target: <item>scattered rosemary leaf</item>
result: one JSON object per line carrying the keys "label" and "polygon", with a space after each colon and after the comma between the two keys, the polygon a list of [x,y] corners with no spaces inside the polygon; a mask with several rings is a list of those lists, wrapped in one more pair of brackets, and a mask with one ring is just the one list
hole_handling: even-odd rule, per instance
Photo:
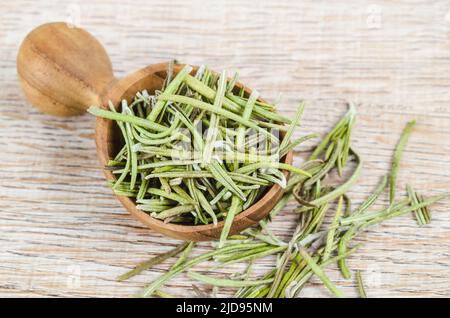
{"label": "scattered rosemary leaf", "polygon": [[356,277],[358,288],[359,293],[361,298],[367,298],[367,296],[364,285],[362,280],[361,273],[360,271],[356,271]]}
{"label": "scattered rosemary leaf", "polygon": [[189,272],[188,277],[205,283],[210,285],[222,287],[243,287],[259,285],[269,283],[273,280],[272,279],[262,280],[257,281],[249,280],[240,280],[223,279],[215,278],[197,273],[195,272]]}
{"label": "scattered rosemary leaf", "polygon": [[316,275],[324,284],[329,290],[332,294],[339,298],[341,298],[346,297],[345,296],[341,291],[336,288],[322,270],[306,251],[304,248],[300,248],[300,253],[303,258],[311,269]]}
{"label": "scattered rosemary leaf", "polygon": [[395,196],[397,177],[400,162],[405,146],[410,135],[415,125],[416,121],[412,120],[412,121],[408,122],[401,135],[398,143],[394,152],[391,171],[390,182],[390,186],[389,199],[391,206],[395,200]]}
{"label": "scattered rosemary leaf", "polygon": [[161,254],[139,264],[132,270],[126,273],[121,275],[116,278],[117,281],[123,281],[128,279],[139,274],[145,270],[147,270],[153,267],[178,254],[184,250],[188,246],[189,242],[183,242],[173,249],[165,253]]}

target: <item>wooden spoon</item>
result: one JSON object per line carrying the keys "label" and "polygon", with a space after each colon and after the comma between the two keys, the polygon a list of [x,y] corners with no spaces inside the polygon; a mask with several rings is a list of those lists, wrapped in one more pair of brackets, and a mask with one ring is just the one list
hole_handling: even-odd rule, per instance
{"label": "wooden spoon", "polygon": [[[61,22],[41,25],[29,33],[22,43],[17,56],[17,70],[21,86],[29,101],[42,112],[60,116],[69,116],[83,114],[90,105],[97,105],[105,108],[109,100],[119,107],[121,99],[127,99],[130,103],[136,92],[147,88],[149,94],[162,87],[169,63],[154,64],[137,71],[120,80],[114,78],[111,63],[105,49],[91,34],[79,28],[72,28]],[[219,238],[224,222],[220,222],[215,226],[211,224],[193,226],[164,223],[137,209],[134,200],[124,196],[117,196],[121,203],[131,214],[153,230],[177,239],[196,241],[213,240]],[[259,201],[235,217],[229,235],[242,231],[267,216],[283,194],[283,189],[278,185],[273,185]],[[95,135],[98,157],[102,167],[106,165],[109,159],[114,157],[120,147],[121,140],[116,124],[109,120],[97,117]],[[281,161],[291,164],[294,154],[290,152]],[[103,170],[107,179],[112,181],[116,178],[110,171]],[[175,65],[174,73],[181,71],[182,65]],[[285,170],[284,175],[288,178],[289,174]],[[248,94],[252,91],[245,87]],[[239,88],[243,85],[238,83]]]}

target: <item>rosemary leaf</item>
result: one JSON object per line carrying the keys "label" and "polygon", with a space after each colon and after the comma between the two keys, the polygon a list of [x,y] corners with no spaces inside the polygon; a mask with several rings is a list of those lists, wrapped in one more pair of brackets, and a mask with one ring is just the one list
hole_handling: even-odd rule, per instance
{"label": "rosemary leaf", "polygon": [[117,277],[117,281],[123,281],[128,279],[139,274],[145,270],[149,269],[182,252],[188,246],[188,242],[183,242],[173,249],[167,252],[154,257],[146,261],[139,264],[132,270],[128,272]]}
{"label": "rosemary leaf", "polygon": [[416,121],[412,120],[412,121],[408,122],[401,135],[398,143],[395,150],[393,158],[391,172],[390,181],[390,185],[389,200],[391,205],[395,202],[395,194],[397,178],[398,171],[401,158],[404,149],[408,139],[415,125]]}
{"label": "rosemary leaf", "polygon": [[255,286],[263,284],[269,283],[273,280],[272,279],[260,280],[244,280],[238,281],[240,280],[222,279],[215,278],[208,276],[204,275],[194,272],[189,272],[188,277],[195,279],[208,284],[210,285],[222,287],[235,287],[239,288],[240,287]]}
{"label": "rosemary leaf", "polygon": [[359,293],[361,298],[367,298],[367,296],[364,285],[362,279],[360,270],[356,272],[356,277]]}
{"label": "rosemary leaf", "polygon": [[300,248],[299,252],[310,268],[329,290],[332,294],[339,298],[341,298],[345,297],[343,293],[336,288],[329,279],[324,273],[320,267],[311,257],[306,251],[304,248]]}

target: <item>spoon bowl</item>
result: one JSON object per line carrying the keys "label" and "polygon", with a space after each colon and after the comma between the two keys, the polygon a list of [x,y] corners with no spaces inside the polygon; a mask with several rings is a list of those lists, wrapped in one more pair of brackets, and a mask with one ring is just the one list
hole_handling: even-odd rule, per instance
{"label": "spoon bowl", "polygon": [[[145,89],[151,94],[162,87],[167,73],[168,63],[154,64],[139,70],[119,80],[113,76],[112,68],[108,55],[100,43],[90,33],[78,28],[72,28],[60,22],[41,25],[29,33],[21,45],[17,59],[17,70],[20,83],[29,101],[42,112],[60,116],[69,116],[83,114],[90,105],[96,105],[106,109],[109,101],[118,107],[124,98],[130,103],[137,92]],[[192,241],[203,241],[219,239],[225,221],[206,225],[182,225],[165,223],[136,208],[136,202],[129,197],[116,196],[129,213],[153,230],[173,238]],[[259,201],[237,215],[234,219],[230,231],[230,235],[235,234],[255,224],[268,215],[285,191],[276,184],[269,188]],[[95,138],[97,154],[102,168],[115,156],[121,145],[121,138],[116,125],[113,121],[102,118],[96,118]],[[291,151],[279,161],[290,164],[293,160],[293,152]],[[115,180],[116,176],[111,171],[103,170],[107,180]],[[178,73],[184,65],[176,64],[173,73]],[[251,90],[238,83],[237,87],[244,87],[246,94],[250,94]],[[285,177],[289,178],[289,172],[284,170]],[[194,67],[193,73],[199,68]]]}

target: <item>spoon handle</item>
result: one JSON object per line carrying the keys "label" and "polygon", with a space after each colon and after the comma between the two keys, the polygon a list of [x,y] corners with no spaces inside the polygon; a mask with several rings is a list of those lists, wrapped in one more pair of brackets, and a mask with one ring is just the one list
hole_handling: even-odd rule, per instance
{"label": "spoon handle", "polygon": [[17,71],[20,84],[26,96],[33,106],[45,113],[61,116],[70,116],[82,114],[91,105],[100,105],[102,97],[115,80],[110,60],[104,48],[91,34],[80,28],[70,27],[65,23],[61,22],[42,24],[29,33],[21,44],[17,57]]}

